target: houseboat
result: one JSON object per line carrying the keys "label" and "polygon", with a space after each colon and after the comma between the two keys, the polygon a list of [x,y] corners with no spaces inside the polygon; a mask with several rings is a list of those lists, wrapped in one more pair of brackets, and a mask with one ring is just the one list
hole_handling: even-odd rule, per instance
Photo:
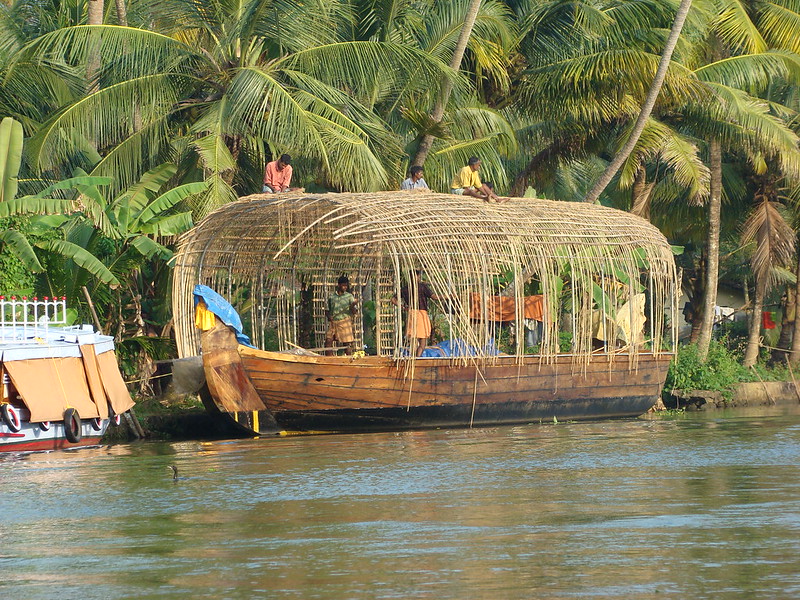
{"label": "houseboat", "polygon": [[[255,195],[217,209],[180,240],[174,273],[173,300],[179,355],[203,359],[208,408],[257,435],[284,430],[332,432],[442,427],[465,427],[558,420],[635,416],[645,412],[659,397],[676,344],[675,309],[678,287],[672,247],[655,227],[634,215],[601,206],[520,198],[498,205],[448,194],[388,192],[368,194],[325,194]],[[354,307],[349,317],[352,341],[332,348],[329,300],[347,280]],[[433,326],[430,340],[416,328],[416,318],[424,307]]]}
{"label": "houseboat", "polygon": [[114,351],[113,338],[95,332],[91,325],[68,326],[66,298],[7,298],[0,296],[0,429],[0,451],[32,451],[51,450],[97,444],[110,423],[119,424],[121,415],[134,405],[119,371]]}

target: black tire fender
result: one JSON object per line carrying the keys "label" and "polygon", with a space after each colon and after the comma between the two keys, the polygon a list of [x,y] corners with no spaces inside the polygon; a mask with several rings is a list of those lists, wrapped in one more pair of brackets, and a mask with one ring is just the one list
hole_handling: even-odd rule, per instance
{"label": "black tire fender", "polygon": [[20,431],[21,427],[21,421],[18,411],[11,405],[7,403],[0,405],[0,414],[3,420],[11,431],[15,433]]}
{"label": "black tire fender", "polygon": [[65,436],[68,441],[72,443],[76,443],[80,442],[82,436],[81,429],[81,420],[77,411],[73,408],[68,408],[64,413],[64,424]]}

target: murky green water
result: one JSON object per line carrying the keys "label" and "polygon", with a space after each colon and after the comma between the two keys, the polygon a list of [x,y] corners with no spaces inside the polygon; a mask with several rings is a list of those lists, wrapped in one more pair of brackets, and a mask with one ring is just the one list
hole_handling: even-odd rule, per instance
{"label": "murky green water", "polygon": [[[0,457],[0,597],[9,599],[222,598],[362,599],[637,598],[800,598],[800,411],[757,416],[696,415],[670,420],[635,420],[389,434],[326,436],[201,443],[143,443],[77,451]],[[181,478],[174,483],[168,465],[178,465]]]}

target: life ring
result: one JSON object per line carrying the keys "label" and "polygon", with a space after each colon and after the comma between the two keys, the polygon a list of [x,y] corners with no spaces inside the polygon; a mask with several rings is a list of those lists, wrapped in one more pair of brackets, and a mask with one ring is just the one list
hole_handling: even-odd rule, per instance
{"label": "life ring", "polygon": [[42,431],[49,431],[51,427],[51,422],[49,421],[43,421],[39,423],[39,425]]}
{"label": "life ring", "polygon": [[121,423],[121,415],[119,414],[114,414],[111,419],[112,424],[115,426],[119,426]]}
{"label": "life ring", "polygon": [[102,418],[98,417],[91,419],[90,423],[92,427],[95,431],[101,431],[102,429]]}
{"label": "life ring", "polygon": [[64,413],[64,424],[65,436],[68,441],[72,443],[76,443],[80,442],[82,436],[81,431],[81,420],[77,411],[73,408],[68,408]]}
{"label": "life ring", "polygon": [[19,432],[21,429],[21,421],[18,411],[10,404],[5,404],[0,405],[0,412],[3,420],[12,432]]}

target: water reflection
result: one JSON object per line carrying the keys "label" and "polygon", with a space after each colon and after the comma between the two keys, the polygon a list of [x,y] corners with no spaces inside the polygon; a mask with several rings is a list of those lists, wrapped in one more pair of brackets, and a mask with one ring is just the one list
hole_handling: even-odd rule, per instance
{"label": "water reflection", "polygon": [[[286,438],[205,443],[149,443],[0,458],[0,508],[1,513],[0,593],[9,598],[273,598],[333,599],[352,598],[787,598],[800,596],[800,472],[800,413],[782,414],[690,415],[664,420],[637,420],[464,430]],[[169,464],[179,468],[180,480],[173,481]]]}

